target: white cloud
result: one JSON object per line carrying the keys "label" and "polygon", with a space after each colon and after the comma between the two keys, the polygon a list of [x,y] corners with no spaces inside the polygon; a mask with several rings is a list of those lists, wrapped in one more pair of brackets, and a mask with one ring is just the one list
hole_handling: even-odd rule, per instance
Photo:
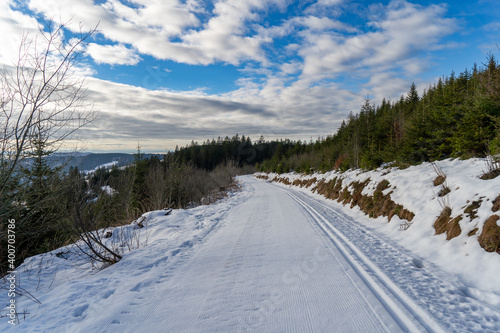
{"label": "white cloud", "polygon": [[[36,55],[40,57],[46,56],[43,54],[49,47],[48,63],[57,62],[61,60],[60,47],[61,43],[65,43],[64,47],[71,45],[78,39],[65,40],[62,31],[57,31],[58,26],[51,25],[52,32],[55,30],[50,48],[45,39],[48,38],[47,25],[42,25],[34,18],[26,14],[22,13],[13,1],[0,2],[0,34],[0,66],[4,66],[6,70],[10,70],[14,67],[18,65],[20,56],[19,52],[28,53],[32,56]],[[72,69],[74,75],[91,75],[94,73],[93,69],[86,67],[82,64],[76,63]],[[30,57],[23,57],[23,66],[31,66]],[[81,52],[83,48],[77,47],[74,52]],[[44,31],[43,36],[41,31]]]}
{"label": "white cloud", "polygon": [[317,4],[323,6],[331,6],[340,4],[341,3],[345,1],[343,0],[318,0]]}
{"label": "white cloud", "polygon": [[136,0],[134,8],[115,0],[109,0],[102,4],[96,4],[90,0],[31,0],[29,7],[50,19],[59,18],[63,21],[72,20],[73,24],[70,28],[74,31],[78,31],[80,22],[87,30],[99,23],[99,32],[105,37],[115,42],[131,46],[140,53],[151,55],[159,59],[167,59],[190,64],[209,64],[220,61],[238,65],[243,60],[265,61],[260,45],[269,40],[258,35],[247,35],[249,23],[260,19],[256,12],[263,10],[272,5],[283,6],[282,1],[256,0],[222,0],[215,3],[212,13],[201,13],[209,15],[209,19],[204,25],[196,15],[201,11],[201,4],[194,0],[183,2],[176,0],[166,2],[159,0]]}
{"label": "white cloud", "polygon": [[0,35],[0,45],[2,46],[0,49],[0,64],[13,65],[17,60],[18,52],[21,40],[25,34],[38,34],[39,24],[35,19],[18,11],[10,9],[14,5],[14,1],[0,1],[0,31],[2,32]]}
{"label": "white cloud", "polygon": [[148,149],[164,150],[168,146],[172,150],[175,146],[174,141],[179,142],[194,140],[200,141],[219,136],[231,136],[237,133],[244,134],[256,138],[262,134],[267,138],[276,138],[309,139],[312,132],[315,137],[333,133],[350,110],[356,111],[362,103],[362,96],[332,84],[328,85],[311,87],[303,82],[294,82],[288,86],[281,77],[274,77],[266,81],[265,86],[257,85],[252,81],[241,81],[241,87],[237,90],[223,95],[208,95],[198,91],[191,92],[153,91],[137,87],[89,78],[88,83],[88,101],[94,101],[94,108],[101,110],[100,119],[84,132],[89,150],[107,149],[102,144],[117,144],[122,149],[134,150],[138,141]]}
{"label": "white cloud", "polygon": [[135,53],[135,51],[127,48],[127,47],[121,44],[117,45],[102,45],[94,43],[89,43],[86,49],[86,53],[90,55],[94,59],[96,63],[102,63],[114,65],[134,65],[138,63],[141,59],[139,55]]}
{"label": "white cloud", "polygon": [[492,22],[483,26],[483,29],[489,32],[499,32],[500,30],[500,22]]}
{"label": "white cloud", "polygon": [[374,73],[370,78],[369,82],[365,86],[365,96],[370,95],[374,102],[378,104],[382,101],[383,97],[387,99],[391,97],[395,100],[399,99],[400,96],[408,91],[410,87],[408,81],[399,77],[398,73],[392,72],[381,72],[377,73]]}
{"label": "white cloud", "polygon": [[371,69],[389,69],[401,66],[402,60],[407,64],[403,67],[409,69],[411,74],[415,74],[415,66],[407,66],[408,59],[417,59],[422,54],[438,46],[440,38],[451,33],[457,28],[454,19],[443,18],[445,10],[442,6],[433,5],[425,7],[398,0],[392,2],[385,8],[380,20],[369,22],[374,30],[353,35],[327,34],[320,34],[309,31],[303,33],[305,45],[300,51],[300,55],[304,58],[304,76],[323,76],[325,72],[332,74],[363,69],[369,74]]}

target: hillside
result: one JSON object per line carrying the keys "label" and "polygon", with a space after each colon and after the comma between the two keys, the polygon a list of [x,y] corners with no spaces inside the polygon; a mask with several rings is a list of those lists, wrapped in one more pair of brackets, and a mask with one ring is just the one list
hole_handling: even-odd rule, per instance
{"label": "hillside", "polygon": [[[66,171],[70,168],[77,168],[82,171],[91,171],[105,165],[115,165],[118,167],[122,167],[130,164],[134,162],[134,154],[122,153],[65,153],[60,153],[58,154],[54,154],[46,157],[49,165],[54,168],[62,166],[64,171]],[[143,154],[143,158],[149,158],[155,154]]]}

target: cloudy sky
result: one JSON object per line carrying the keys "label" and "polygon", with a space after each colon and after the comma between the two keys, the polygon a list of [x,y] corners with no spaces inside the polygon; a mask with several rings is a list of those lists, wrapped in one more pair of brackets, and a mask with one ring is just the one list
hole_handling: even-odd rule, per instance
{"label": "cloudy sky", "polygon": [[488,52],[499,54],[500,34],[500,13],[497,0],[420,1],[279,0],[0,0],[0,65],[11,65],[15,58],[21,36],[25,33],[35,34],[44,20],[68,22],[66,36],[71,39],[76,31],[99,27],[86,46],[80,67],[87,77],[88,98],[100,112],[99,118],[82,133],[88,151],[135,151],[138,141],[146,152],[162,152],[195,140],[201,143],[206,139],[244,134],[256,140],[262,134],[266,138],[312,139],[334,133],[349,111],[356,113],[367,96],[376,104],[383,98],[398,99],[414,81],[421,91],[440,76],[462,71],[485,61]]}

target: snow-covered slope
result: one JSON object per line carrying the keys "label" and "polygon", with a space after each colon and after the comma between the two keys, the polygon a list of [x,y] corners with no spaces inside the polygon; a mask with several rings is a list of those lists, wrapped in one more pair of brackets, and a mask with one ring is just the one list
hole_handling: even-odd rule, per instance
{"label": "snow-covered slope", "polygon": [[[494,288],[480,291],[463,282],[460,276],[445,273],[424,256],[420,256],[397,244],[387,236],[408,234],[417,221],[405,232],[392,234],[386,223],[377,223],[334,202],[300,191],[268,183],[248,176],[240,178],[242,190],[215,204],[184,210],[175,210],[167,216],[163,210],[144,214],[143,228],[139,229],[136,223],[113,230],[113,236],[106,240],[122,248],[123,260],[99,271],[76,255],[74,245],[30,258],[18,268],[18,283],[38,300],[40,305],[25,296],[16,298],[17,309],[20,313],[18,326],[9,325],[6,318],[0,318],[0,331],[5,332],[344,332],[496,332],[500,330],[500,308]],[[7,292],[0,292],[0,304],[8,304]]]}

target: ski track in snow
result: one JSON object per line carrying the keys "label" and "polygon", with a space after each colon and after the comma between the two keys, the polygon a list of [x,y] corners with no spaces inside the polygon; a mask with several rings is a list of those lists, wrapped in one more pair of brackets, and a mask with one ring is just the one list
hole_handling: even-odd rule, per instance
{"label": "ski track in snow", "polygon": [[[441,331],[436,327],[437,321],[449,332],[498,332],[500,321],[500,315],[497,311],[467,296],[467,288],[458,281],[446,281],[450,278],[430,263],[423,263],[420,259],[413,256],[396,244],[355,221],[340,211],[314,199],[303,193],[287,190],[288,194],[295,198],[313,218],[323,231],[336,243],[340,243],[345,249],[346,255],[363,267],[363,271],[368,273],[377,283],[394,295],[411,314],[416,316],[418,321],[431,331]],[[434,320],[429,321],[428,316],[433,316]]]}
{"label": "ski track in snow", "polygon": [[165,218],[163,213],[151,213],[151,241],[147,246],[126,254],[120,262],[96,273],[61,272],[58,279],[52,278],[57,272],[44,275],[37,283],[44,287],[34,293],[43,305],[36,306],[25,301],[19,306],[29,305],[30,316],[17,327],[0,323],[0,331],[13,332],[332,332],[498,332],[500,325],[498,310],[468,297],[464,286],[429,263],[424,262],[390,240],[357,222],[337,209],[304,193],[247,177],[241,177],[243,191],[221,203],[173,213]]}

